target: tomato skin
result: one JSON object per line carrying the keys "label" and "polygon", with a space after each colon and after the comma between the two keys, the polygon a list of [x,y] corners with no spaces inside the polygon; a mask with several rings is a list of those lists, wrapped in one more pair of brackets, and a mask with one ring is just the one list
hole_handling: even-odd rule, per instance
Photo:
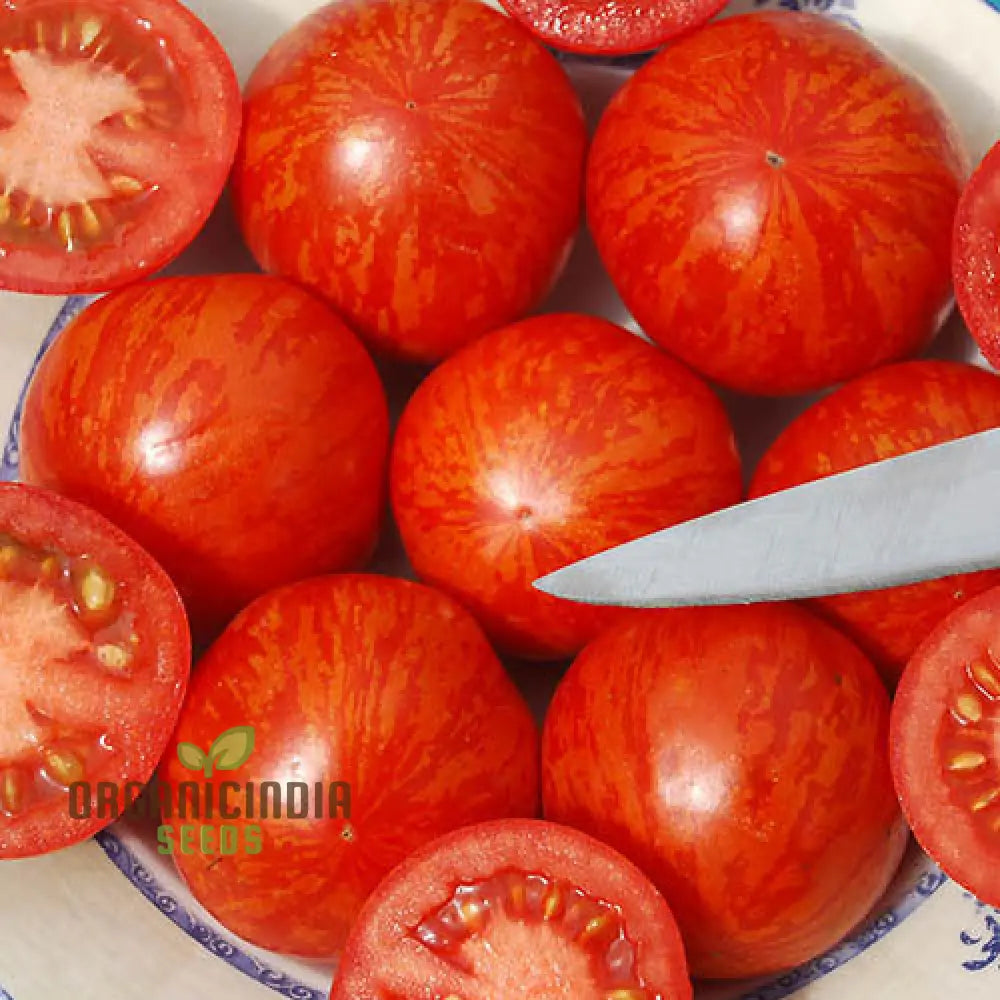
{"label": "tomato skin", "polygon": [[[1000,589],[993,589],[968,602],[943,621],[917,650],[905,670],[893,704],[891,720],[891,761],[893,776],[903,809],[918,842],[952,879],[978,897],[985,905],[1000,906],[1000,812],[995,803],[977,812],[969,807],[975,792],[961,794],[947,782],[945,754],[956,731],[966,728],[986,736],[965,745],[982,751],[988,759],[983,771],[988,775],[986,789],[1000,787],[1000,753],[989,729],[996,733],[1000,680],[996,659],[996,639],[1000,608]],[[960,695],[974,694],[986,717],[978,723],[962,719]],[[986,667],[992,679],[991,695],[971,684],[966,669],[977,662]]]}
{"label": "tomato skin", "polygon": [[[229,726],[256,726],[256,750],[246,765],[211,780],[262,781],[350,782],[351,818],[298,822],[260,819],[263,849],[256,855],[238,854],[218,870],[209,856],[174,854],[178,867],[196,898],[229,929],[257,945],[288,954],[329,958],[340,948],[357,911],[382,876],[422,844],[460,825],[509,816],[534,816],[538,806],[538,734],[534,719],[474,621],[455,602],[421,585],[378,576],[348,575],[305,581],[264,596],[239,615],[200,663],[161,775],[170,783],[191,779],[174,752],[179,741],[206,747]],[[254,824],[244,817],[236,825]]]}
{"label": "tomato skin", "polygon": [[599,0],[502,0],[507,11],[536,34],[545,43],[566,51],[597,55],[621,55],[652,51],[670,40],[700,27],[726,7],[727,0],[664,0],[639,8],[607,4]]}
{"label": "tomato skin", "polygon": [[996,235],[1000,227],[1000,141],[991,150],[977,169],[962,195],[956,218],[953,253],[953,272],[958,306],[972,334],[986,359],[995,367],[1000,366],[1000,286],[997,276],[1000,271],[1000,255]]}
{"label": "tomato skin", "polygon": [[[115,238],[69,256],[63,249],[0,239],[0,288],[15,292],[62,295],[107,292],[151,275],[175,259],[199,234],[222,194],[236,156],[242,118],[241,84],[225,50],[209,29],[186,5],[170,0],[62,0],[70,14],[80,7],[88,14],[112,23],[141,23],[168,55],[173,67],[173,82],[180,88],[186,108],[184,124],[196,141],[183,142],[183,170],[176,161],[155,178],[160,190],[150,196],[150,208],[137,219],[116,228]],[[14,16],[53,9],[50,0],[17,0]],[[160,146],[174,157],[181,144],[168,135]]]}
{"label": "tomato skin", "polygon": [[383,987],[391,981],[396,996],[450,995],[466,983],[442,962],[421,962],[406,942],[404,932],[420,923],[429,908],[440,903],[457,884],[468,884],[505,870],[517,870],[559,877],[594,897],[613,902],[622,910],[631,940],[637,945],[646,979],[657,996],[669,1000],[690,1000],[693,995],[679,933],[669,908],[642,873],[616,851],[576,830],[537,820],[505,820],[462,828],[422,848],[390,873],[379,886],[362,911],[349,940],[331,992],[331,1000],[379,1000],[386,995]]}
{"label": "tomato skin", "polygon": [[562,269],[580,222],[586,131],[579,102],[560,64],[514,21],[474,0],[351,0],[322,8],[280,41],[255,71],[246,92],[246,125],[235,176],[236,204],[248,244],[264,269],[283,274],[321,292],[377,352],[410,360],[435,362],[479,335],[521,317],[540,302]]}
{"label": "tomato skin", "polygon": [[728,417],[712,391],[682,366],[632,334],[603,320],[570,313],[528,319],[481,339],[434,371],[413,396],[398,426],[390,467],[390,493],[404,545],[417,574],[469,606],[501,649],[537,660],[571,656],[622,612],[561,602],[532,588],[533,580],[570,562],[666,526],[739,502],[742,491],[740,465]]}
{"label": "tomato skin", "polygon": [[[138,665],[131,680],[101,684],[95,676],[93,688],[106,693],[105,718],[86,721],[107,726],[108,745],[114,749],[102,769],[84,774],[91,791],[88,818],[73,819],[66,794],[54,797],[45,806],[14,817],[0,810],[0,860],[43,855],[85,841],[116,818],[98,811],[97,783],[110,781],[118,787],[117,809],[123,812],[128,805],[123,786],[128,782],[147,783],[167,743],[186,692],[191,663],[190,633],[181,598],[162,568],[130,538],[95,511],[50,492],[19,483],[0,483],[0,532],[31,545],[73,556],[92,556],[127,592],[127,608],[135,616],[133,631],[140,640]],[[60,688],[59,665],[53,663],[44,679],[46,688]],[[45,698],[51,690],[34,691],[38,708],[48,708]],[[38,648],[44,648],[44,635],[39,635]],[[54,718],[55,724],[68,724],[66,719]],[[7,619],[4,631],[13,624]]]}
{"label": "tomato skin", "polygon": [[235,613],[266,589],[319,573],[359,568],[372,553],[380,526],[388,445],[388,407],[378,374],[359,341],[323,303],[285,281],[255,274],[167,279],[138,285],[95,302],[60,335],[43,359],[27,393],[22,424],[22,474],[26,481],[47,486],[99,509],[153,552],[178,584],[200,637],[211,636]]}
{"label": "tomato skin", "polygon": [[886,889],[901,860],[908,837],[892,787],[888,763],[888,697],[870,663],[849,640],[801,608],[789,604],[660,612],[639,616],[607,632],[581,653],[554,697],[543,733],[543,799],[546,818],[578,827],[619,849],[649,875],[667,899],[681,927],[694,977],[739,979],[793,967],[828,949],[859,922]]}
{"label": "tomato skin", "polygon": [[780,396],[826,387],[879,365],[917,353],[931,339],[951,301],[950,248],[953,219],[968,161],[948,120],[930,93],[891,64],[862,35],[819,16],[773,12],[734,17],[709,26],[656,55],[616,95],[599,125],[589,156],[587,198],[589,219],[599,250],[625,302],[646,333],[701,373],[728,387],[753,394]]}
{"label": "tomato skin", "polygon": [[[763,457],[750,486],[750,497],[755,498],[874,462],[891,458],[1000,426],[1000,378],[975,366],[951,362],[923,360],[888,366],[859,377],[821,400],[792,423]],[[949,613],[974,596],[1000,583],[1000,571],[987,571],[885,590],[834,596],[811,603],[855,640],[877,665],[892,690],[914,650]]]}

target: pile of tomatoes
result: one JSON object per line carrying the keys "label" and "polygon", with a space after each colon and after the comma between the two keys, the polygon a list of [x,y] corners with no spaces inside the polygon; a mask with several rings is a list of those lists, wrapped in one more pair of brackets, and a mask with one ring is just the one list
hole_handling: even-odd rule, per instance
{"label": "pile of tomatoes", "polygon": [[[333,997],[593,996],[616,1000],[689,998],[692,978],[747,978],[786,969],[827,950],[861,921],[893,880],[912,829],[948,871],[988,902],[1000,902],[1000,647],[1000,570],[802,604],[654,612],[570,605],[533,589],[533,581],[581,557],[740,502],[747,494],[731,422],[714,387],[761,396],[826,393],[785,430],[751,476],[754,497],[1000,425],[1000,377],[971,365],[915,359],[943,324],[954,295],[988,358],[1000,363],[1000,150],[975,173],[937,99],[858,34],[819,17],[781,11],[712,21],[720,1],[653,4],[607,19],[608,4],[511,0],[511,18],[473,0],[346,0],[318,10],[271,48],[242,94],[226,54],[204,25],[175,0],[15,0],[0,16],[0,288],[40,293],[105,292],[56,339],[28,387],[21,430],[22,483],[0,486],[0,858],[39,855],[84,840],[124,810],[154,774],[169,787],[196,779],[217,792],[273,784],[344,792],[335,811],[199,815],[162,840],[196,898],[234,934],[280,953],[340,960]],[[647,338],[590,315],[538,314],[586,219],[613,282]],[[231,177],[232,206],[260,273],[151,278],[198,235]],[[563,66],[543,44],[602,54],[649,49],[668,41],[616,94],[592,137]],[[542,733],[506,668],[514,661],[572,662],[548,709]],[[400,415],[391,413],[382,379],[385,363],[409,365],[418,385]],[[370,572],[381,539],[397,531],[415,580]]]}

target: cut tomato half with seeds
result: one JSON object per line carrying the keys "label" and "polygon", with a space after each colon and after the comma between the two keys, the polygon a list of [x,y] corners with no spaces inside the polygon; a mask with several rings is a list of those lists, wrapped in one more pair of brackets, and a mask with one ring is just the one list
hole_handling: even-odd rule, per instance
{"label": "cut tomato half with seeds", "polygon": [[562,50],[588,54],[619,55],[647,52],[655,49],[674,38],[700,27],[721,11],[729,0],[654,0],[646,4],[617,3],[606,0],[500,0],[510,14],[525,25],[545,43]]}
{"label": "cut tomato half with seeds", "polygon": [[179,715],[190,667],[190,634],[180,598],[168,577],[149,555],[98,513],[51,493],[20,484],[0,483],[0,859],[43,854],[86,839],[125,810],[151,776]]}
{"label": "cut tomato half with seeds", "polygon": [[948,618],[918,650],[906,668],[893,706],[891,734],[894,778],[906,817],[919,843],[950,877],[989,905],[1000,906],[1000,589],[994,589],[966,604]]}
{"label": "cut tomato half with seeds", "polygon": [[176,0],[15,0],[0,7],[0,287],[15,291],[58,294],[107,291],[158,269],[178,255],[194,239],[220,197],[235,156],[241,120],[240,86],[227,54],[205,25]]}
{"label": "cut tomato half with seeds", "polygon": [[1000,143],[997,143],[979,166],[962,194],[957,213],[953,253],[953,267],[957,303],[970,331],[984,355],[994,367],[1000,367]]}
{"label": "cut tomato half with seeds", "polygon": [[429,845],[391,873],[362,910],[343,955],[330,1000],[405,1000],[432,997],[442,1000],[475,1000],[544,997],[550,1000],[689,1000],[693,994],[679,932],[668,905],[643,874],[614,850],[571,828],[536,820],[505,820],[464,828]]}

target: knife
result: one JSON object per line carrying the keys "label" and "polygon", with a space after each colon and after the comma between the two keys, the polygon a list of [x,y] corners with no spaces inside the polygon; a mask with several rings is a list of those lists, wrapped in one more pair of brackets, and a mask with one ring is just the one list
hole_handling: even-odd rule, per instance
{"label": "knife", "polygon": [[862,467],[732,507],[655,533],[574,563],[534,582],[536,588],[551,595],[587,604],[649,608],[770,602],[880,589],[1000,566],[1000,428]]}

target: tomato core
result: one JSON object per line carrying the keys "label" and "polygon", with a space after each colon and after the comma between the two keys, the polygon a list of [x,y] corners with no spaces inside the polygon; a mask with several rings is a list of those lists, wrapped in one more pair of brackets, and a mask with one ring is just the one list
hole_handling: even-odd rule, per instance
{"label": "tomato core", "polygon": [[[637,949],[626,933],[621,910],[565,882],[517,870],[500,873],[484,881],[459,886],[449,901],[415,928],[414,937],[432,952],[476,980],[478,997],[491,1000],[510,996],[511,984],[517,984],[517,995],[563,1000],[655,1000],[637,971]],[[538,963],[537,956],[546,956],[546,962]],[[460,1000],[450,995],[443,1000]]]}
{"label": "tomato core", "polygon": [[[135,615],[128,610],[121,583],[112,579],[94,560],[27,546],[10,536],[0,536],[0,809],[8,816],[20,815],[59,796],[70,785],[99,770],[114,749],[107,729],[94,722],[114,711],[115,685],[128,680],[139,640],[134,631]],[[58,670],[57,684],[52,675],[52,667]]]}
{"label": "tomato core", "polygon": [[956,806],[970,812],[976,828],[988,837],[1000,833],[1000,666],[990,653],[969,663],[961,674],[960,684],[947,711],[939,742],[939,752],[944,778]]}

